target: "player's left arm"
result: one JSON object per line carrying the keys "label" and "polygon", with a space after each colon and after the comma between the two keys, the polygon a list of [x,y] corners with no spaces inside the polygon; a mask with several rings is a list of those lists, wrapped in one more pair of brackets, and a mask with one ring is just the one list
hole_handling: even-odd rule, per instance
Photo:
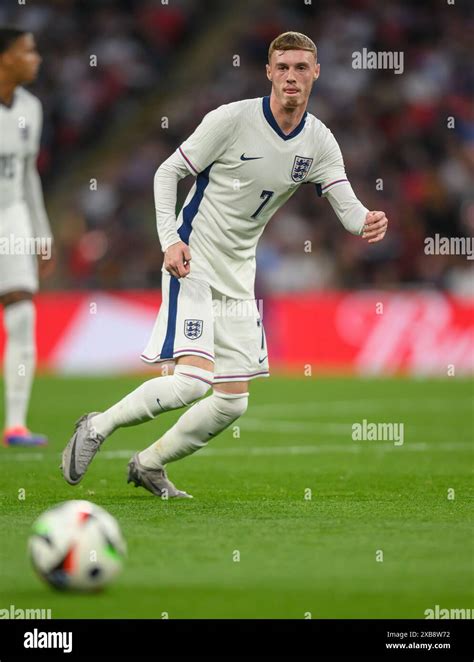
{"label": "player's left arm", "polygon": [[313,179],[317,185],[318,194],[327,198],[337,216],[346,229],[353,234],[359,235],[370,243],[374,243],[382,240],[386,233],[388,225],[388,219],[383,211],[369,211],[358,199],[348,181],[341,152],[336,140],[330,131],[328,132],[323,152],[317,164]]}
{"label": "player's left arm", "polygon": [[359,235],[370,243],[374,243],[382,240],[386,233],[388,225],[388,220],[384,211],[369,211],[357,198],[349,182],[347,182],[330,190],[325,194],[337,216],[346,229],[351,233]]}
{"label": "player's left arm", "polygon": [[48,217],[45,206],[41,182],[37,167],[37,162],[42,126],[42,111],[40,102],[38,100],[37,113],[37,120],[35,128],[36,132],[33,138],[34,142],[32,151],[25,157],[24,172],[24,191],[25,201],[27,205],[32,226],[34,237],[46,240],[51,248],[49,259],[45,259],[45,256],[38,256],[38,265],[41,276],[46,276],[52,271],[55,262],[53,244],[53,237]]}

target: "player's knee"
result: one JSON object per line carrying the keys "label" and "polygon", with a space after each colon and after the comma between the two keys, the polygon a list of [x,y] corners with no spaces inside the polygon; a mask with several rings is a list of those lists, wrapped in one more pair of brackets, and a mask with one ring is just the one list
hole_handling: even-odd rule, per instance
{"label": "player's knee", "polygon": [[4,312],[4,321],[6,330],[9,335],[17,338],[21,338],[25,342],[33,340],[35,319],[35,309],[32,300],[20,300],[5,307]]}
{"label": "player's knee", "polygon": [[188,405],[204,396],[208,392],[212,385],[213,373],[195,366],[181,364],[175,367],[173,379],[174,379],[174,388],[177,397],[184,406]]}
{"label": "player's knee", "polygon": [[0,296],[0,304],[6,308],[11,305],[23,301],[32,301],[33,296],[31,292],[20,290],[19,291],[7,292],[9,293]]}
{"label": "player's knee", "polygon": [[248,407],[248,403],[249,393],[233,394],[229,393],[225,393],[215,390],[213,396],[216,409],[221,417],[227,420],[229,424],[244,414]]}

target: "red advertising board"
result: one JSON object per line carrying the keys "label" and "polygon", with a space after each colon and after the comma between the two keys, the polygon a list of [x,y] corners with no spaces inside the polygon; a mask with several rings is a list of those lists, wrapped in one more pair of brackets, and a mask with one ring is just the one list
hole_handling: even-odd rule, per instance
{"label": "red advertising board", "polygon": [[[341,371],[371,375],[403,373],[418,375],[474,374],[474,300],[444,295],[439,292],[419,292],[415,293],[368,291],[364,292],[325,292],[269,297],[263,303],[263,318],[268,342],[271,365],[274,369],[294,370],[302,373],[308,365],[314,371]],[[160,293],[148,292],[74,292],[42,293],[37,296],[37,327],[38,361],[41,368],[60,373],[105,373],[140,370],[144,368],[139,356],[147,342],[160,302]],[[4,349],[4,334],[0,330],[0,349]]]}

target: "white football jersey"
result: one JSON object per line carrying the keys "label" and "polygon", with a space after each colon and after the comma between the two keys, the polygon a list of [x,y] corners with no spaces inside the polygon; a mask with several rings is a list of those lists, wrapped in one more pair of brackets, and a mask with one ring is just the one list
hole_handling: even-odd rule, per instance
{"label": "white football jersey", "polygon": [[25,160],[29,157],[35,157],[39,149],[42,125],[42,110],[40,100],[23,88],[17,86],[10,108],[0,102],[0,208],[7,208],[25,199]]}
{"label": "white football jersey", "polygon": [[[192,258],[191,271],[193,275],[204,279],[218,292],[232,298],[247,299],[254,297],[257,243],[266,225],[275,212],[294,194],[301,184],[308,182],[316,184],[320,195],[325,195],[335,187],[348,183],[339,146],[329,129],[313,115],[306,112],[298,126],[287,136],[281,131],[270,109],[270,97],[239,101],[221,106],[207,114],[195,131],[177,150],[188,169],[197,179],[188,195],[177,220],[178,234],[183,241],[189,244]],[[356,233],[362,228],[363,220],[362,215],[357,223]]]}

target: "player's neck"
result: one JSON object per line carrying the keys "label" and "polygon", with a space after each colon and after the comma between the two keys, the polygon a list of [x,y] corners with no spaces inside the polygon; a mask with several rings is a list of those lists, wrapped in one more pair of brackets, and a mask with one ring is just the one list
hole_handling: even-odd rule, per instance
{"label": "player's neck", "polygon": [[291,133],[300,123],[303,116],[306,110],[306,106],[300,106],[295,108],[287,109],[281,105],[273,95],[270,95],[270,108],[273,115],[282,132],[287,135]]}
{"label": "player's neck", "polygon": [[17,84],[13,82],[3,78],[0,74],[0,103],[7,106],[11,106],[13,102],[14,95]]}

